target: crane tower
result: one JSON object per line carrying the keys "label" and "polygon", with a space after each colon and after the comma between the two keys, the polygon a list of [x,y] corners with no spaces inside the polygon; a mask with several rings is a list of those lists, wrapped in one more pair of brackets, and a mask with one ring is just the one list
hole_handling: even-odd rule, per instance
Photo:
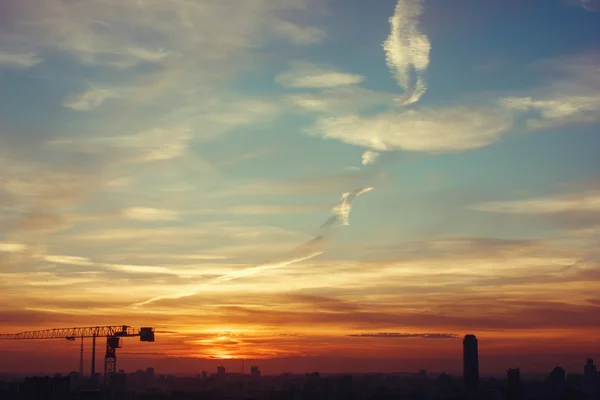
{"label": "crane tower", "polygon": [[154,329],[149,327],[144,327],[136,329],[126,325],[116,325],[112,326],[104,326],[69,328],[62,328],[32,331],[28,331],[11,334],[0,334],[0,340],[23,340],[27,339],[34,340],[57,339],[65,339],[73,342],[77,338],[81,338],[80,374],[82,373],[83,359],[83,338],[92,338],[92,354],[91,377],[95,377],[95,350],[97,337],[106,337],[106,347],[104,361],[104,377],[107,378],[112,373],[116,372],[116,349],[121,347],[121,339],[125,337],[139,337],[141,342],[155,342]]}

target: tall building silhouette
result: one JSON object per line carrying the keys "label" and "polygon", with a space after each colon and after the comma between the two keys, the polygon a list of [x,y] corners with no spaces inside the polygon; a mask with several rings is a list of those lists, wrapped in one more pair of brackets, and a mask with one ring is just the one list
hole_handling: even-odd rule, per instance
{"label": "tall building silhouette", "polygon": [[592,358],[588,358],[587,361],[586,365],[584,367],[584,373],[585,377],[589,380],[594,381],[597,379],[597,375],[598,375],[596,366]]}
{"label": "tall building silhouette", "polygon": [[464,336],[463,343],[463,375],[466,388],[471,391],[477,389],[479,382],[479,374],[478,351],[478,342],[476,336],[471,334],[469,334]]}
{"label": "tall building silhouette", "polygon": [[515,400],[520,398],[520,385],[521,387],[520,369],[518,368],[514,369],[510,367],[507,371],[507,399],[511,400]]}
{"label": "tall building silhouette", "polygon": [[566,386],[566,372],[562,367],[558,366],[552,370],[550,376],[551,394],[552,398],[560,398],[563,396]]}

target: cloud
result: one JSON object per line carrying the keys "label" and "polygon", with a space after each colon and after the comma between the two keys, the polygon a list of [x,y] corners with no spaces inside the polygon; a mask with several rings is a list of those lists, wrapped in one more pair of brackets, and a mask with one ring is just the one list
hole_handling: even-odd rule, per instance
{"label": "cloud", "polygon": [[502,134],[512,127],[512,118],[508,113],[495,111],[490,109],[467,107],[456,107],[437,109],[416,109],[397,112],[389,112],[373,116],[362,117],[355,115],[339,117],[323,117],[309,130],[314,134],[328,138],[336,139],[349,144],[370,148],[376,151],[406,150],[436,153],[453,152],[483,147],[497,140]]}
{"label": "cloud", "polygon": [[600,213],[600,193],[596,192],[589,192],[581,194],[572,194],[532,198],[526,200],[506,201],[492,202],[476,205],[472,207],[475,210],[487,212],[523,214],[552,214],[568,212],[589,212]]}
{"label": "cloud", "polygon": [[273,23],[272,28],[276,33],[291,40],[295,45],[308,45],[320,43],[325,39],[326,35],[323,30],[315,27],[301,27],[289,21],[279,20]]}
{"label": "cloud", "polygon": [[32,67],[39,64],[43,62],[43,59],[34,53],[15,53],[3,51],[0,50],[0,67],[9,68],[20,69],[24,69]]}
{"label": "cloud", "polygon": [[126,218],[141,221],[170,221],[177,220],[178,216],[177,212],[166,210],[144,207],[133,207],[123,211],[123,216]]}
{"label": "cloud", "polygon": [[363,153],[362,158],[362,164],[365,165],[370,165],[375,163],[376,162],[380,155],[379,153],[368,150]]}
{"label": "cloud", "polygon": [[286,99],[293,107],[310,112],[323,113],[340,113],[344,114],[356,112],[367,111],[379,106],[386,106],[392,101],[394,96],[392,94],[375,91],[358,86],[347,86],[321,90],[317,93],[306,93],[290,95],[286,96]]}
{"label": "cloud", "polygon": [[597,114],[600,109],[600,95],[578,96],[565,95],[554,98],[540,99],[536,100],[531,97],[511,97],[502,99],[501,104],[505,107],[518,113],[532,111],[538,114],[527,119],[527,126],[532,129],[542,129],[556,126],[572,124],[591,123],[600,121],[600,116]]}
{"label": "cloud", "polygon": [[275,261],[244,269],[240,271],[236,271],[216,278],[206,284],[195,286],[183,292],[179,292],[168,295],[158,296],[142,302],[134,304],[133,307],[138,307],[150,304],[165,299],[178,299],[195,295],[204,289],[208,289],[213,286],[222,282],[226,282],[250,276],[265,270],[280,268],[304,261],[311,259],[323,253],[321,250],[292,258],[286,258],[279,261]]}
{"label": "cloud", "polygon": [[219,210],[214,210],[214,212],[221,213],[225,213],[243,215],[275,215],[280,214],[301,213],[321,211],[327,208],[323,205],[243,205],[239,206],[235,206]]}
{"label": "cloud", "polygon": [[169,52],[162,49],[154,50],[141,47],[132,47],[127,49],[128,53],[141,60],[148,62],[158,62],[165,59],[169,56]]}
{"label": "cloud", "polygon": [[[292,250],[289,255],[278,260],[226,274],[218,277],[206,283],[188,288],[184,291],[167,295],[158,296],[142,302],[134,304],[133,307],[138,307],[153,303],[160,300],[169,299],[176,299],[193,296],[201,291],[217,284],[251,276],[265,270],[278,269],[312,259],[324,253],[323,245],[327,237],[324,234],[313,238]],[[372,188],[362,188],[352,192],[348,192],[343,194],[339,204],[332,209],[333,216],[328,219],[320,228],[328,228],[336,222],[340,221],[345,225],[349,225],[349,216],[351,209],[352,201],[357,197],[374,189]]]}
{"label": "cloud", "polygon": [[459,339],[459,336],[455,334],[443,333],[362,333],[360,334],[351,334],[346,336],[352,337],[369,338],[411,338],[434,339]]}
{"label": "cloud", "polygon": [[24,244],[20,243],[6,242],[0,242],[0,252],[15,253],[21,252],[26,250],[28,246]]}
{"label": "cloud", "polygon": [[537,74],[544,76],[549,83],[522,96],[511,96],[500,99],[500,105],[521,117],[525,120],[526,127],[530,129],[543,129],[567,125],[596,123],[600,121],[600,76],[598,72],[598,64],[600,60],[600,52],[587,52],[579,54],[572,54],[538,62],[532,66]]}
{"label": "cloud", "polygon": [[[282,38],[300,45],[316,43],[324,39],[324,34],[319,28],[299,26],[283,18],[282,13],[292,10],[301,14],[307,9],[305,0],[243,2],[210,0],[199,3],[177,0],[166,2],[152,0],[141,2],[122,2],[114,0],[106,0],[102,2],[67,4],[59,0],[48,0],[36,7],[20,0],[6,0],[9,4],[6,8],[10,22],[5,29],[10,33],[4,40],[14,37],[31,46],[41,47],[73,55],[84,64],[106,66],[121,69],[135,67],[141,61],[147,62],[164,61],[169,53],[190,55],[183,61],[190,62],[190,57],[206,71],[225,60],[233,60],[244,56],[248,49],[276,38]],[[151,49],[147,47],[148,40],[154,43]],[[137,32],[146,32],[142,36]]]}
{"label": "cloud", "polygon": [[294,88],[331,88],[341,86],[347,86],[357,84],[364,81],[364,77],[360,75],[343,73],[331,69],[327,67],[322,67],[314,64],[303,62],[293,62],[289,71],[281,73],[276,76],[275,81],[282,86]]}
{"label": "cloud", "polygon": [[340,222],[344,225],[349,225],[349,218],[350,212],[352,208],[352,202],[358,197],[363,194],[375,189],[371,187],[366,187],[342,194],[340,201],[336,206],[332,208],[332,216],[320,227],[328,227],[332,225],[337,222]]}
{"label": "cloud", "polygon": [[49,146],[59,150],[72,150],[90,154],[99,153],[113,158],[122,162],[142,163],[156,161],[165,161],[183,157],[187,153],[188,143],[192,136],[190,129],[185,126],[172,126],[170,127],[157,127],[131,134],[116,136],[106,136],[83,138],[73,138],[57,139],[50,142]]}
{"label": "cloud", "polygon": [[94,264],[87,258],[74,256],[54,255],[49,255],[44,257],[45,260],[51,263],[63,264],[77,266],[91,266]]}
{"label": "cloud", "polygon": [[[423,11],[422,0],[399,0],[395,8],[394,14],[390,19],[391,32],[383,45],[386,55],[387,65],[392,71],[399,85],[408,92],[400,101],[404,104],[416,103],[427,90],[424,74],[429,64],[429,55],[431,46],[428,37],[419,31],[418,20]],[[412,75],[416,74],[416,83]]]}
{"label": "cloud", "polygon": [[600,0],[572,0],[571,2],[581,7],[587,11],[594,12],[600,11]]}
{"label": "cloud", "polygon": [[122,97],[124,93],[123,89],[109,88],[91,88],[86,91],[75,96],[71,97],[63,102],[63,106],[78,111],[89,111],[100,107],[105,101],[109,99]]}

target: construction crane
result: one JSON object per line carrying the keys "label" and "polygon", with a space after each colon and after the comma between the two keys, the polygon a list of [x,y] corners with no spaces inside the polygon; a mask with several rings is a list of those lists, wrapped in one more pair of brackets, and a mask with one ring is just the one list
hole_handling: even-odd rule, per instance
{"label": "construction crane", "polygon": [[96,374],[95,369],[95,359],[96,337],[106,337],[106,349],[104,361],[104,377],[108,378],[112,372],[116,372],[116,349],[121,347],[121,339],[125,337],[139,337],[141,342],[155,342],[154,329],[149,327],[144,327],[136,329],[126,325],[117,325],[113,326],[103,326],[71,328],[62,328],[32,331],[28,331],[11,334],[0,334],[0,340],[27,340],[65,339],[69,341],[73,341],[77,338],[81,338],[80,357],[80,374],[83,374],[83,338],[92,338],[92,354],[91,377],[94,378]]}

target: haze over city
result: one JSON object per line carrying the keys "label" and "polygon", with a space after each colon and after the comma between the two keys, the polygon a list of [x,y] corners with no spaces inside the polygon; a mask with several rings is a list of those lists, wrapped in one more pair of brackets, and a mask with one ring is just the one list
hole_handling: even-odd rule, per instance
{"label": "haze over city", "polygon": [[[155,328],[155,343],[124,338],[118,366],[129,370],[154,366],[159,373],[195,373],[225,365],[230,372],[255,362],[266,374],[321,372],[463,371],[462,336],[477,334],[481,374],[504,374],[509,366],[532,372],[550,372],[556,365],[579,372],[588,357],[599,359],[600,269],[600,2],[596,0],[370,0],[82,0],[1,0],[0,9],[0,334],[54,328],[120,325]],[[45,373],[76,371],[79,364],[79,341],[0,341],[0,372]],[[87,366],[92,348],[86,338],[84,352]]]}

